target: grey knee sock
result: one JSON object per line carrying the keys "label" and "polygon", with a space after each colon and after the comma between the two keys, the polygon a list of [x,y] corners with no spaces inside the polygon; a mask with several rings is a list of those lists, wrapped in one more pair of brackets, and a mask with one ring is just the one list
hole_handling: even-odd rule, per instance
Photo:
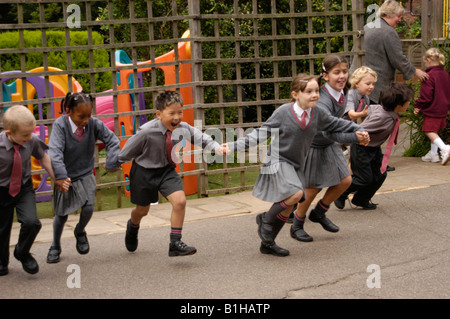
{"label": "grey knee sock", "polygon": [[54,218],[53,225],[53,239],[52,246],[58,247],[62,247],[60,241],[64,226],[68,218],[68,216],[60,216],[56,215]]}
{"label": "grey knee sock", "polygon": [[82,207],[80,217],[78,225],[77,223],[76,231],[78,234],[83,232],[85,228],[90,220],[93,214],[94,209],[94,205],[86,205]]}

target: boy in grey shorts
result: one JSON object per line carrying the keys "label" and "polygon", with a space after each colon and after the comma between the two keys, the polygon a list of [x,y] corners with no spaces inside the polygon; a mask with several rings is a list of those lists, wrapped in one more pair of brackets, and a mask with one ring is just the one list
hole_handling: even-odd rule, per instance
{"label": "boy in grey shorts", "polygon": [[136,251],[138,244],[138,232],[141,219],[149,213],[150,203],[158,201],[158,190],[172,204],[169,256],[180,256],[196,254],[196,248],[187,245],[181,241],[186,205],[186,199],[181,179],[175,169],[177,160],[172,148],[184,138],[194,145],[194,141],[201,141],[201,147],[208,150],[214,150],[219,155],[223,154],[225,146],[221,146],[210,137],[199,130],[182,121],[183,113],[183,101],[181,95],[174,91],[164,91],[158,95],[155,104],[157,118],[140,127],[136,134],[129,139],[119,154],[119,162],[123,163],[133,159],[132,167],[130,171],[130,197],[132,203],[137,205],[131,212],[131,217],[127,224],[127,229],[125,239],[126,248],[131,252]]}

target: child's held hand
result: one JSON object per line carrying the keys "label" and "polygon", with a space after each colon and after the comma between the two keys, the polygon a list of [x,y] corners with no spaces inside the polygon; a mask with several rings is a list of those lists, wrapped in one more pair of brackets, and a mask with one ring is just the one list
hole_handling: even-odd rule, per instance
{"label": "child's held hand", "polygon": [[357,131],[356,134],[358,138],[359,143],[360,145],[367,146],[368,145],[370,141],[370,137],[368,133],[369,132],[363,131]]}
{"label": "child's held hand", "polygon": [[362,117],[367,117],[368,115],[368,105],[366,105],[362,111]]}
{"label": "child's held hand", "polygon": [[221,145],[216,149],[217,150],[215,151],[218,155],[229,154],[230,152],[230,150],[227,144],[226,143]]}
{"label": "child's held hand", "polygon": [[63,179],[55,180],[55,186],[62,194],[66,193],[72,184],[71,183],[71,179],[69,178],[65,178]]}
{"label": "child's held hand", "polygon": [[108,173],[112,173],[118,171],[120,167],[120,166],[113,169],[108,169],[105,167],[104,166],[105,169]]}

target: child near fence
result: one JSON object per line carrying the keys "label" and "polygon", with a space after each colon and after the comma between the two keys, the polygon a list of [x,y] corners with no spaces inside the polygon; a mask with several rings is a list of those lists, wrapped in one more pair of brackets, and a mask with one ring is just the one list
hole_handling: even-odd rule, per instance
{"label": "child near fence", "polygon": [[444,69],[445,61],[445,56],[436,48],[432,48],[427,50],[423,58],[424,60],[429,79],[421,83],[420,93],[420,97],[416,100],[414,108],[414,114],[418,115],[420,111],[424,116],[422,130],[431,141],[431,150],[421,159],[426,162],[440,162],[438,148],[441,152],[441,162],[443,166],[450,160],[450,145],[445,144],[438,134],[440,130],[447,128],[447,118],[450,108],[450,74]]}
{"label": "child near fence", "polygon": [[106,160],[105,169],[109,172],[113,172],[119,169],[118,156],[120,149],[119,139],[103,122],[92,116],[93,106],[93,100],[92,96],[83,92],[72,93],[68,92],[61,104],[61,112],[66,114],[58,118],[54,123],[49,142],[49,154],[51,158],[56,180],[55,184],[70,183],[71,186],[66,193],[59,192],[58,188],[54,189],[53,206],[55,213],[53,224],[53,240],[47,256],[47,263],[56,263],[60,261],[62,232],[69,215],[81,209],[79,221],[74,230],[74,235],[76,239],[76,249],[79,254],[87,254],[90,248],[85,229],[93,214],[94,210],[96,187],[96,180],[94,174],[94,156],[96,141],[101,140],[106,145]]}

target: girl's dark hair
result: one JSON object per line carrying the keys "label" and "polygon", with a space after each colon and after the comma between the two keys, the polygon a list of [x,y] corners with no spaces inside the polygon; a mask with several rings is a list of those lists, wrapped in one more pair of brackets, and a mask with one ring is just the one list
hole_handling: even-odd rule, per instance
{"label": "girl's dark hair", "polygon": [[79,104],[82,103],[93,103],[93,99],[91,95],[83,91],[79,92],[74,92],[76,93],[69,92],[63,99],[61,103],[61,114],[65,113],[66,108],[70,110],[71,110]]}
{"label": "girl's dark hair", "polygon": [[[323,73],[327,73],[328,74],[335,66],[340,64],[343,63],[349,64],[346,58],[343,56],[336,54],[329,54],[323,61],[321,67],[321,72],[319,85],[321,86],[322,85]],[[350,87],[349,81],[347,78],[347,82],[345,87],[344,88],[344,94],[348,94],[347,93]]]}
{"label": "girl's dark hair", "polygon": [[388,87],[381,92],[380,99],[380,103],[386,111],[392,111],[399,105],[404,105],[406,102],[411,100],[414,96],[414,91],[411,86],[404,83],[398,82],[392,82]]}

